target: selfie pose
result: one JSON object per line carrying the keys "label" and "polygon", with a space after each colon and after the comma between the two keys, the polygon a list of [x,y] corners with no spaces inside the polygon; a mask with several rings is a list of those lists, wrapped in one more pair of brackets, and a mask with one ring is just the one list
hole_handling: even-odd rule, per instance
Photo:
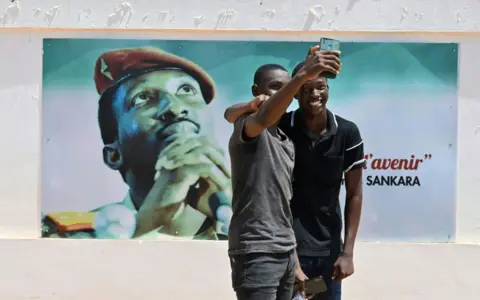
{"label": "selfie pose", "polygon": [[[341,281],[354,273],[353,250],[361,214],[362,200],[362,170],[365,163],[362,139],[357,125],[333,113],[326,108],[329,97],[328,77],[334,79],[337,73],[333,72],[323,72],[303,83],[295,95],[299,102],[299,110],[283,114],[278,127],[294,142],[296,158],[293,179],[293,196],[291,202],[291,210],[294,221],[293,225],[297,243],[297,251],[301,266],[296,272],[317,282],[314,288],[320,288],[323,282],[326,286],[326,291],[315,295],[313,299],[320,300],[341,300]],[[254,113],[262,103],[255,99],[250,102],[238,104],[228,108],[225,114],[226,119],[233,124],[244,113]],[[342,240],[342,215],[340,207],[339,196],[343,178],[345,179],[346,195],[345,220],[345,244]],[[295,78],[308,62],[302,62],[295,67],[291,77]]]}
{"label": "selfie pose", "polygon": [[232,271],[232,284],[238,299],[292,300],[295,280],[302,283],[306,277],[300,269],[295,249],[296,245],[289,202],[293,195],[292,178],[294,163],[294,148],[292,142],[279,127],[278,123],[293,99],[305,83],[317,78],[320,73],[327,72],[338,74],[340,67],[338,53],[329,51],[318,51],[320,47],[313,47],[310,51],[305,63],[290,80],[282,67],[266,67],[258,72],[252,90],[254,94],[267,93],[248,104],[249,108],[242,111],[242,107],[235,109],[242,112],[235,118],[233,131],[229,144],[232,169],[232,179],[233,195],[232,204],[233,212],[229,232],[229,253]]}

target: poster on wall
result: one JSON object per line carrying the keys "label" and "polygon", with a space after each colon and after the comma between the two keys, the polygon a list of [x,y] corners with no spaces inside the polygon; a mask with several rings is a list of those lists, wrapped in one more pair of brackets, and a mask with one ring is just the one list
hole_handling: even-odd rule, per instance
{"label": "poster on wall", "polygon": [[[230,163],[228,141],[233,128],[224,118],[225,109],[233,104],[253,99],[251,88],[255,71],[264,64],[279,64],[291,72],[314,42],[202,41],[90,39],[44,39],[43,49],[42,237],[73,238],[134,238],[163,240],[190,239],[225,240],[227,236],[231,206]],[[448,241],[454,238],[455,226],[456,147],[457,131],[457,45],[434,43],[342,42],[342,72],[337,78],[329,81],[329,110],[356,123],[363,137],[365,153],[363,214],[358,239],[366,241]],[[196,158],[179,159],[183,154],[182,146],[194,142],[199,148]],[[299,109],[294,100],[288,111]],[[342,191],[340,201],[346,196]]]}

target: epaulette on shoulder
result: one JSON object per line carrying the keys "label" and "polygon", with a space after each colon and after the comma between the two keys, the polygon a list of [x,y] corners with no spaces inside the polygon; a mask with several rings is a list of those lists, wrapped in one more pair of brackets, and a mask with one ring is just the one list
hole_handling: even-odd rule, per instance
{"label": "epaulette on shoulder", "polygon": [[70,232],[75,231],[88,231],[94,229],[94,220],[96,213],[94,212],[59,212],[55,213],[48,213],[45,218],[54,223],[58,233]]}

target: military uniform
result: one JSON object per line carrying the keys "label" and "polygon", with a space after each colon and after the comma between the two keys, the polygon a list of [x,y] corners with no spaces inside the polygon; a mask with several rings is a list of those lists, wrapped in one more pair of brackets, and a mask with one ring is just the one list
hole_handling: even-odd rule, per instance
{"label": "military uniform", "polygon": [[[106,205],[92,211],[84,212],[66,212],[50,213],[45,215],[42,220],[42,237],[51,238],[74,238],[78,239],[87,238],[128,238],[132,237],[124,234],[120,235],[110,232],[105,235],[103,228],[107,227],[109,223],[117,222],[123,217],[128,218],[131,216],[118,214],[118,210],[108,210],[114,206],[119,206],[123,208],[134,217],[137,211],[128,193],[122,202],[114,203]],[[202,225],[194,236],[186,237],[176,236],[162,232],[162,226],[138,238],[141,239],[170,240],[187,240],[191,239],[210,240],[226,239],[227,233],[218,233],[216,230],[217,226],[213,220],[206,218],[199,212],[187,206],[186,210],[196,211],[197,215],[195,219],[200,220],[200,216],[204,218]],[[133,234],[135,223],[128,222],[130,226],[125,231]],[[107,226],[99,224],[101,223],[107,224]],[[103,214],[101,218],[98,217]]]}
{"label": "military uniform", "polygon": [[[182,70],[198,81],[202,94],[207,104],[213,100],[215,92],[213,80],[199,66],[188,60],[156,48],[144,47],[145,48],[122,49],[105,52],[97,60],[94,71],[94,79],[97,91],[100,96],[99,105],[104,101],[109,101],[113,91],[123,82],[135,76],[162,69]],[[68,212],[48,213],[42,219],[42,237],[73,238],[129,238],[135,229],[134,217],[137,211],[128,193],[122,202],[110,204],[88,212]],[[217,230],[217,222],[212,219],[206,217],[198,211],[187,205],[185,210],[195,219],[195,223],[202,224],[194,236],[184,237],[163,233],[161,227],[139,238],[168,240],[183,239],[226,239],[226,233],[219,234]],[[114,223],[115,230],[107,228]],[[120,224],[124,222],[129,224]]]}
{"label": "military uniform", "polygon": [[57,213],[49,213],[42,218],[42,237],[53,238],[95,238],[94,222],[95,214],[94,212],[59,212]]}

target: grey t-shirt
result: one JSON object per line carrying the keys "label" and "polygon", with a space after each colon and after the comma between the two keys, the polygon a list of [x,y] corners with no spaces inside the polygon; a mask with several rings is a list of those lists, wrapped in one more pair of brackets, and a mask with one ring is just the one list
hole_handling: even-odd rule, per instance
{"label": "grey t-shirt", "polygon": [[247,116],[242,116],[234,125],[234,130],[229,142],[229,149],[231,160],[233,196],[232,202],[233,206],[233,214],[229,230],[229,254],[232,255],[258,252],[271,253],[280,253],[287,252],[295,248],[296,244],[292,224],[293,220],[289,204],[292,197],[292,178],[294,162],[294,148],[293,144],[280,129],[275,126],[263,131],[260,136],[253,139],[244,139],[243,129]]}

